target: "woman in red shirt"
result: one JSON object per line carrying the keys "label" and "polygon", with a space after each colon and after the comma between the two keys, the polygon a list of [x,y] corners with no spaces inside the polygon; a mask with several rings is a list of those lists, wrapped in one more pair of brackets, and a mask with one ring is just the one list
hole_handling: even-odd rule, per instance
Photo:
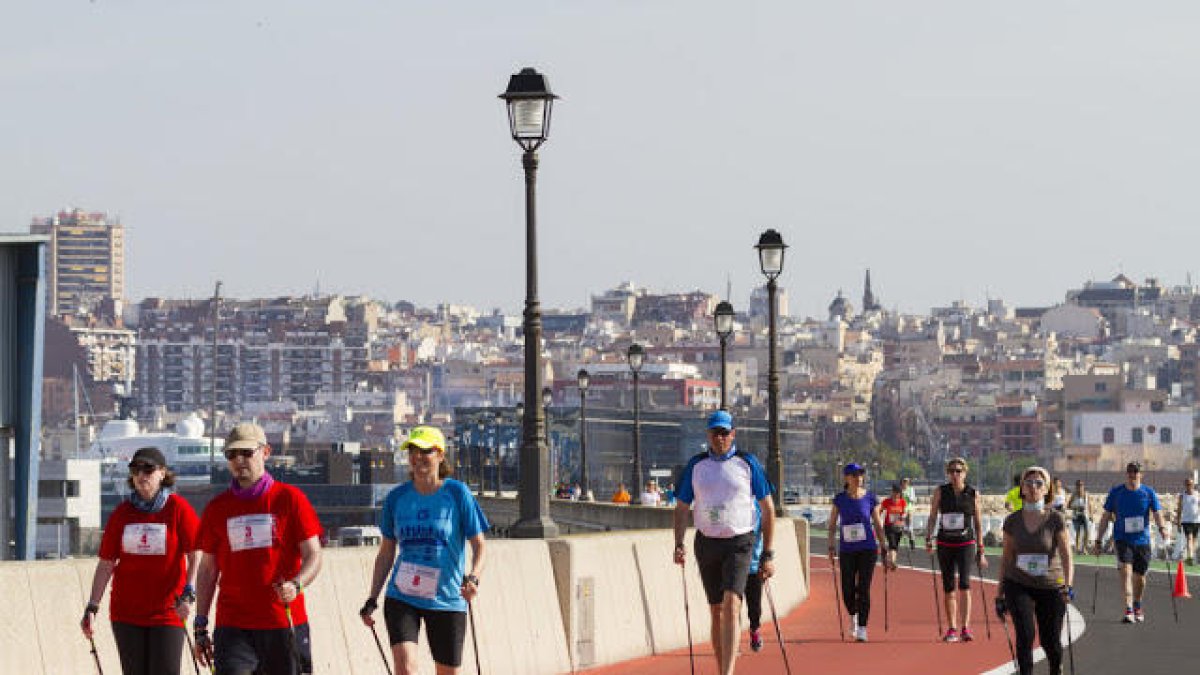
{"label": "woman in red shirt", "polygon": [[183,499],[167,490],[175,483],[175,476],[166,466],[165,457],[156,447],[138,449],[130,463],[128,483],[132,490],[128,498],[112,513],[105,527],[89,600],[81,624],[84,635],[92,637],[99,604],[110,577],[113,581],[110,616],[124,674],[179,675],[184,638],[184,623],[195,600],[193,588],[199,554],[196,543],[199,521],[192,507]]}

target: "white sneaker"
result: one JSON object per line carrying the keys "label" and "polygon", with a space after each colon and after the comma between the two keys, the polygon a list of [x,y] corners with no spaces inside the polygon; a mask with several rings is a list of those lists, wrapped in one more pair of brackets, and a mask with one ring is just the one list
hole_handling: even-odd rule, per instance
{"label": "white sneaker", "polygon": [[857,614],[851,614],[849,622],[849,631],[851,635],[857,635],[858,624],[857,623]]}
{"label": "white sneaker", "polygon": [[864,626],[859,626],[856,631],[855,638],[857,642],[864,642],[864,643],[868,641],[867,634],[867,628]]}

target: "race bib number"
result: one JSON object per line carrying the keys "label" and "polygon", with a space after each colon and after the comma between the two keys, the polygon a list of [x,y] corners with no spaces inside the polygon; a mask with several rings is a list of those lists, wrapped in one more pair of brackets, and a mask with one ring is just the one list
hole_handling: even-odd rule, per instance
{"label": "race bib number", "polygon": [[903,513],[893,513],[889,512],[887,515],[887,523],[890,525],[897,525],[903,521]]}
{"label": "race bib number", "polygon": [[1017,567],[1032,576],[1040,577],[1045,575],[1049,567],[1048,556],[1044,554],[1019,554],[1017,557]]}
{"label": "race bib number", "polygon": [[847,543],[856,543],[866,541],[867,536],[865,525],[861,523],[843,525],[842,530],[842,539]]}
{"label": "race bib number", "polygon": [[124,529],[122,537],[122,552],[131,555],[166,555],[166,525],[161,523],[139,523],[137,524],[127,524]]}
{"label": "race bib number", "polygon": [[440,574],[440,569],[406,562],[401,562],[395,577],[394,582],[398,590],[404,595],[432,600],[436,597]]}
{"label": "race bib number", "polygon": [[725,521],[725,512],[726,508],[722,505],[709,507],[704,510],[708,523],[717,526],[726,524]]}
{"label": "race bib number", "polygon": [[1144,531],[1145,527],[1145,518],[1140,516],[1133,517],[1126,517],[1124,520],[1124,532],[1127,534],[1135,534]]}
{"label": "race bib number", "polygon": [[963,530],[965,527],[965,514],[961,513],[943,513],[941,516],[941,527],[945,530]]}
{"label": "race bib number", "polygon": [[252,514],[227,519],[227,532],[231,551],[236,552],[255,549],[271,547],[275,521],[274,514]]}

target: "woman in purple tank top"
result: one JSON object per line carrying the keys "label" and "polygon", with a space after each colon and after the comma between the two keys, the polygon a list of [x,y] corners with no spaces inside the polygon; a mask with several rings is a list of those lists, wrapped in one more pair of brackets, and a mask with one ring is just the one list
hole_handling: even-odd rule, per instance
{"label": "woman in purple tank top", "polygon": [[867,642],[867,625],[870,609],[870,589],[874,568],[886,549],[878,497],[865,489],[865,469],[857,463],[849,463],[844,469],[843,474],[846,481],[846,489],[834,497],[829,518],[829,555],[831,562],[839,557],[844,605],[851,616],[851,631],[857,642]]}

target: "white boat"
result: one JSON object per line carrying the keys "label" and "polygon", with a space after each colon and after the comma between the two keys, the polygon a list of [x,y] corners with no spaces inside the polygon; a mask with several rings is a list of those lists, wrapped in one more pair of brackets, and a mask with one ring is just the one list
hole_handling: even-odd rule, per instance
{"label": "white boat", "polygon": [[[98,437],[82,458],[101,460],[102,494],[127,494],[128,463],[139,448],[156,447],[162,452],[170,469],[176,474],[178,484],[208,484],[210,474],[210,439],[204,435],[204,423],[193,413],[176,424],[176,432],[143,432],[135,420],[117,419],[106,422]],[[218,466],[223,464],[223,438],[217,437],[212,452],[212,458]]]}

